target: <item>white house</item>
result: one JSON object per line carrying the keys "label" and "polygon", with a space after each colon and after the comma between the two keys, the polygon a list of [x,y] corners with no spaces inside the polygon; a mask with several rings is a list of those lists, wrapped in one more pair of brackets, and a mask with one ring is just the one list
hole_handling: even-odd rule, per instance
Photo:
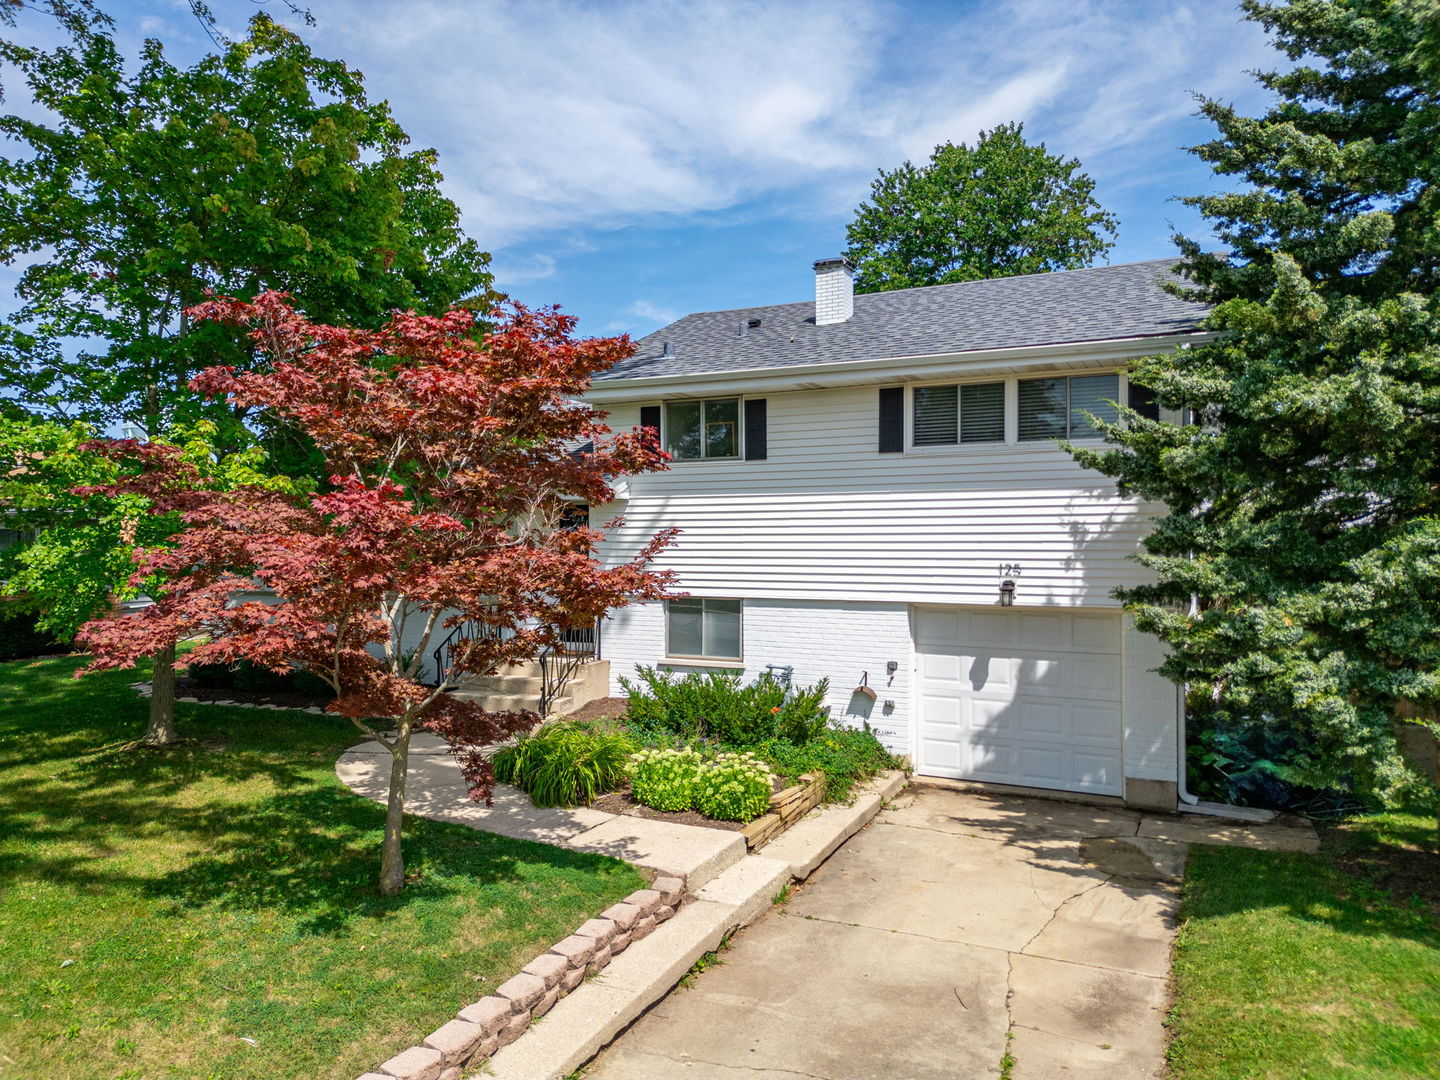
{"label": "white house", "polygon": [[1119,496],[1111,479],[1079,468],[1055,440],[1091,438],[1084,412],[1113,414],[1113,400],[1153,407],[1126,385],[1130,361],[1198,339],[1197,308],[1162,289],[1173,259],[855,296],[845,259],[817,261],[815,301],[689,315],[642,340],[634,357],[598,379],[589,400],[610,411],[613,427],[654,426],[674,459],[669,471],[625,480],[616,503],[591,509],[594,523],[624,516],[604,555],[621,560],[662,526],[683,530],[659,565],[676,570],[687,599],[623,609],[605,624],[603,646],[613,680],[642,664],[688,670],[738,670],[753,678],[772,665],[791,666],[800,685],[828,677],[833,714],[868,721],[892,751],[909,755],[919,774],[1113,796],[1147,808],[1174,809],[1181,764],[1178,690],[1153,671],[1163,656],[1156,640],[1129,627],[1111,591],[1146,573],[1131,558],[1156,508]]}

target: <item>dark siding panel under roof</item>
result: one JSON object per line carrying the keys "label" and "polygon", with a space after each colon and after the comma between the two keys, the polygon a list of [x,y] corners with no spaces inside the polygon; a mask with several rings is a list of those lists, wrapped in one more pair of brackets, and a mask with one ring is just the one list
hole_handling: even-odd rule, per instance
{"label": "dark siding panel under roof", "polygon": [[[996,348],[1021,347],[1194,332],[1206,309],[1164,291],[1163,282],[1179,280],[1172,273],[1174,258],[1144,262],[855,296],[855,315],[843,323],[815,326],[813,301],[737,310],[691,314],[639,341],[635,356],[596,378],[597,383],[640,377],[719,373],[893,357],[920,356]],[[761,321],[743,337],[736,334],[737,322]],[[662,356],[663,343],[673,342],[674,356]]]}

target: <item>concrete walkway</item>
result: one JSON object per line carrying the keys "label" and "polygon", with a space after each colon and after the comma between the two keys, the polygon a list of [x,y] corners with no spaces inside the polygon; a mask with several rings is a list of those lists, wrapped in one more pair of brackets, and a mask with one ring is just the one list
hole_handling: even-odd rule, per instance
{"label": "concrete walkway", "polygon": [[[682,875],[693,892],[746,855],[746,842],[739,832],[606,813],[586,808],[536,808],[525,793],[509,785],[495,784],[492,807],[471,800],[461,770],[442,739],[426,732],[412,736],[406,791],[406,813],[461,824],[502,835],[617,857],[662,875]],[[335,769],[338,779],[357,794],[384,804],[387,797],[391,755],[382,745],[373,741],[353,746],[338,758]]]}
{"label": "concrete walkway", "polygon": [[[1150,1080],[1163,1068],[1163,1022],[1178,880],[1189,841],[1213,841],[1209,824],[1046,800],[912,787],[841,848],[785,906],[741,933],[720,963],[660,1003],[586,1069],[587,1080],[795,1080],[975,1080],[998,1077],[1005,1054],[1013,1055],[1013,1080]],[[1221,824],[1229,842],[1268,847],[1313,845],[1313,832]]]}

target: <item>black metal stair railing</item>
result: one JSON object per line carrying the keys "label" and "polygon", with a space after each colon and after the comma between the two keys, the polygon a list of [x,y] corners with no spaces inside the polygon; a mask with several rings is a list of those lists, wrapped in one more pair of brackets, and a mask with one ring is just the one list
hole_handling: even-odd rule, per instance
{"label": "black metal stair railing", "polygon": [[[547,715],[551,706],[582,664],[600,659],[601,625],[598,619],[589,626],[567,627],[560,630],[558,645],[544,647],[536,658],[541,668],[541,715]],[[457,625],[432,652],[435,685],[445,683],[458,647],[465,642],[486,639],[506,640],[514,635],[513,628],[478,622],[466,622]]]}

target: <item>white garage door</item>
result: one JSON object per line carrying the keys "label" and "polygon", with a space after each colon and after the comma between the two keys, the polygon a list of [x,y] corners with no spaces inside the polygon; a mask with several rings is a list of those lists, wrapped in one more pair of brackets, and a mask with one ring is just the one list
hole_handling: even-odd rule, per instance
{"label": "white garage door", "polygon": [[915,609],[919,727],[917,770],[920,774],[1092,793],[1121,794],[1121,622],[1119,614],[1010,609],[978,610],[924,607]]}

